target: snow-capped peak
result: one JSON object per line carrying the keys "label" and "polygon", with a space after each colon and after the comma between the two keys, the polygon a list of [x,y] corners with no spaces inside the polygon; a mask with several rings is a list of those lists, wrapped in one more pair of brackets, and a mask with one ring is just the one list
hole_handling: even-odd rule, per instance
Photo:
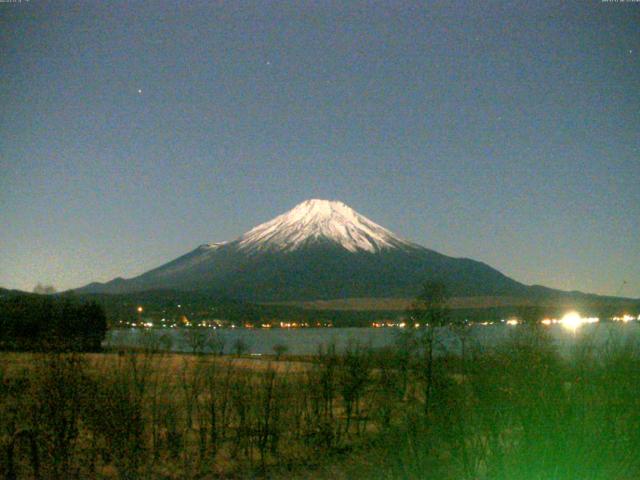
{"label": "snow-capped peak", "polygon": [[312,240],[327,240],[338,244],[352,252],[360,251],[375,252],[380,250],[412,245],[410,243],[397,237],[393,233],[359,214],[342,202],[316,199],[311,199],[299,204],[289,211],[269,221],[253,228],[238,239],[239,249],[247,251],[262,251],[266,250],[285,251],[293,251]]}
{"label": "snow-capped peak", "polygon": [[211,250],[211,249],[215,250],[228,243],[229,242],[223,241],[221,242],[206,243],[202,245],[201,244],[201,248]]}

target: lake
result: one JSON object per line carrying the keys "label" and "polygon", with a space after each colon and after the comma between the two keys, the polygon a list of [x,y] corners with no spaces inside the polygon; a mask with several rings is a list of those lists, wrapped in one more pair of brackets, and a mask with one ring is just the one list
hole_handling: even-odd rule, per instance
{"label": "lake", "polygon": [[[231,353],[235,343],[241,340],[246,346],[246,353],[257,355],[274,354],[274,347],[278,345],[286,345],[288,354],[301,355],[315,354],[322,347],[335,344],[338,351],[343,351],[351,343],[356,343],[374,348],[380,348],[394,345],[403,329],[391,328],[322,328],[274,329],[144,329],[133,328],[112,330],[107,333],[104,345],[111,348],[125,347],[142,347],[151,340],[156,341],[163,335],[171,350],[178,352],[191,352],[190,339],[193,330],[199,331],[206,335],[215,337],[224,347],[224,353]],[[562,353],[568,353],[576,343],[582,340],[588,340],[601,347],[612,343],[623,343],[627,341],[638,341],[640,337],[640,328],[637,322],[624,323],[615,322],[584,325],[571,331],[560,325],[552,325],[543,327],[550,332],[551,337]],[[468,344],[484,347],[493,347],[506,340],[519,329],[527,327],[496,324],[484,326],[476,325],[468,329]],[[459,350],[459,342],[456,336],[445,327],[436,332],[441,349],[454,352]]]}

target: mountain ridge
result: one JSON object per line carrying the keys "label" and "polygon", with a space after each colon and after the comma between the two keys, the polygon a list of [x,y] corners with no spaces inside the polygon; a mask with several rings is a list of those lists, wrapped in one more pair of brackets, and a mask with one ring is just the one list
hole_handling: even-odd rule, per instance
{"label": "mountain ridge", "polygon": [[324,300],[365,297],[404,298],[415,296],[426,280],[444,281],[453,296],[500,296],[531,297],[565,295],[569,293],[540,286],[528,286],[508,277],[489,265],[472,259],[447,256],[402,238],[338,201],[311,199],[297,205],[290,210],[253,228],[232,241],[202,244],[190,252],[131,279],[118,278],[106,283],[93,283],[76,290],[81,293],[123,293],[156,289],[178,289],[190,291],[215,291],[232,298],[258,302]]}

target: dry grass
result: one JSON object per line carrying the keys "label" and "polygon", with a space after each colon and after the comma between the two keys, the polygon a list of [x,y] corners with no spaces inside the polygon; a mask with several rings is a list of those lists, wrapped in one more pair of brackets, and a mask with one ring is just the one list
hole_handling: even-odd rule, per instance
{"label": "dry grass", "polygon": [[[234,368],[257,372],[263,372],[271,370],[281,373],[302,373],[308,371],[312,365],[312,361],[290,360],[285,356],[277,359],[273,356],[231,356],[196,355],[185,353],[162,353],[153,356],[155,368],[161,371],[176,373],[186,365],[192,368],[196,363],[205,364],[216,363],[220,365],[228,365]],[[0,352],[0,364],[4,365],[8,374],[35,368],[37,361],[44,354],[24,352]],[[122,360],[122,355],[115,353],[83,353],[78,356],[85,359],[90,366],[109,369]],[[136,356],[140,358],[147,358],[150,354],[140,353],[126,353],[126,357]]]}
{"label": "dry grass", "polygon": [[470,351],[465,358],[443,356],[430,360],[418,344],[379,353],[356,347],[339,356],[330,350],[308,360],[153,353],[44,355],[8,352],[0,355],[0,474],[8,478],[213,478],[317,478],[335,479],[534,480],[628,480],[640,478],[640,349],[637,344],[612,344],[598,351],[588,344],[578,344],[572,358],[560,357],[543,331],[523,328],[496,350]]}

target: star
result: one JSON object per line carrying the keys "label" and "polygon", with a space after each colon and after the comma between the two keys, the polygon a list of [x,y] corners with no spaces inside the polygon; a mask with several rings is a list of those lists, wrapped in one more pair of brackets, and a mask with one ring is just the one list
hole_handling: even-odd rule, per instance
{"label": "star", "polygon": [[142,94],[143,90],[141,89],[139,89],[137,90],[138,94]]}

